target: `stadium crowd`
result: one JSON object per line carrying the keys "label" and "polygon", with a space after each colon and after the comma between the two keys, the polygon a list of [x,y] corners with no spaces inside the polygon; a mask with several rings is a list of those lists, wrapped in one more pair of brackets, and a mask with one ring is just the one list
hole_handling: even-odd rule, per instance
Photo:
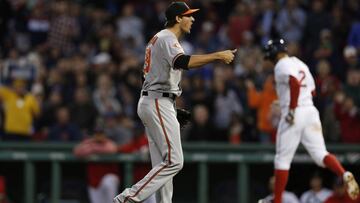
{"label": "stadium crowd", "polygon": [[[128,139],[137,134],[142,125],[137,117],[136,108],[142,81],[142,67],[146,42],[163,27],[165,21],[164,12],[169,1],[123,1],[107,0],[103,1],[30,0],[1,1],[0,45],[1,84],[0,95],[3,103],[2,140],[25,140],[78,141],[90,135],[95,129],[102,128],[118,139]],[[201,70],[184,72],[182,81],[183,95],[177,100],[177,105],[193,111],[193,123],[183,132],[185,141],[221,141],[234,143],[247,142],[274,142],[278,111],[272,104],[276,99],[273,85],[272,68],[262,60],[261,46],[270,38],[280,37],[288,41],[289,53],[305,60],[316,78],[317,94],[314,100],[321,113],[326,141],[351,143],[360,142],[360,119],[358,109],[360,102],[360,55],[360,3],[356,0],[319,0],[309,1],[287,0],[268,0],[244,1],[191,1],[187,3],[202,10],[196,16],[191,35],[185,37],[181,43],[187,53],[191,54],[211,52],[225,48],[237,48],[236,61],[229,65],[215,63]]]}
{"label": "stadium crowd", "polygon": [[[143,135],[143,126],[138,118],[136,111],[142,83],[142,70],[146,43],[155,33],[164,28],[165,19],[164,12],[170,1],[160,0],[140,1],[94,0],[0,0],[0,98],[2,103],[0,139],[6,141],[34,141],[79,142],[99,131],[120,145],[128,144]],[[192,110],[193,122],[182,131],[185,142],[201,141],[234,143],[251,142],[274,143],[279,114],[271,66],[263,61],[261,47],[271,38],[284,38],[288,44],[288,52],[306,61],[314,75],[317,87],[314,102],[320,113],[326,142],[360,143],[360,0],[209,0],[187,1],[191,7],[200,8],[190,34],[182,39],[181,43],[187,54],[200,54],[224,49],[237,48],[235,61],[228,65],[213,63],[201,69],[184,72],[181,86],[184,92],[177,100],[177,106]]]}

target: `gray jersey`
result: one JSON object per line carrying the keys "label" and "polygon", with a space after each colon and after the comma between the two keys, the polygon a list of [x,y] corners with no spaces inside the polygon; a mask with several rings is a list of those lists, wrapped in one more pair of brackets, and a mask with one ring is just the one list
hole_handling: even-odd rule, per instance
{"label": "gray jersey", "polygon": [[174,62],[179,56],[184,54],[184,51],[174,33],[166,29],[159,32],[151,39],[146,48],[145,56],[144,69],[143,69],[145,81],[144,81],[142,90],[147,91],[151,91],[171,93],[175,94],[179,97],[181,93],[181,89],[179,85],[181,79],[182,69],[174,69]]}

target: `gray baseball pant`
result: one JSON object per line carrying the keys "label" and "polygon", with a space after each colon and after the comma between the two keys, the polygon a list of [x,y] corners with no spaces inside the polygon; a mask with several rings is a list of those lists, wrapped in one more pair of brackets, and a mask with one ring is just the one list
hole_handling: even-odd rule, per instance
{"label": "gray baseball pant", "polygon": [[138,114],[144,124],[149,143],[150,156],[153,168],[144,178],[130,188],[125,189],[121,194],[114,198],[115,203],[141,202],[147,199],[152,194],[156,192],[157,203],[172,203],[173,185],[173,177],[183,168],[183,156],[180,133],[180,126],[176,116],[175,102],[172,99],[163,97],[154,97],[150,95],[141,97],[138,104]]}

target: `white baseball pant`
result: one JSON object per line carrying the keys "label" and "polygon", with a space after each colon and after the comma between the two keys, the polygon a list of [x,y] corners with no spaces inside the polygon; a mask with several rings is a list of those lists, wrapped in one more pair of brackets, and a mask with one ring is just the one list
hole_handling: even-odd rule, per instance
{"label": "white baseball pant", "polygon": [[285,121],[286,111],[282,111],[282,117],[279,124],[276,140],[276,152],[274,164],[275,164],[275,169],[284,170],[289,170],[291,162],[299,144],[301,142],[309,153],[312,158],[318,166],[324,167],[323,159],[328,153],[325,146],[319,114],[318,110],[313,106],[300,106],[296,108],[294,122],[293,126]]}

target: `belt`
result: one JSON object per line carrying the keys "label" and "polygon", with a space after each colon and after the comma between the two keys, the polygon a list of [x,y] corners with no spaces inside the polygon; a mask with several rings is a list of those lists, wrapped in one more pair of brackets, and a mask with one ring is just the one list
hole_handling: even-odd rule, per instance
{"label": "belt", "polygon": [[160,97],[164,97],[169,98],[173,100],[175,100],[176,96],[175,94],[171,93],[161,93],[152,91],[150,92],[146,91],[142,91],[142,96],[147,96]]}

